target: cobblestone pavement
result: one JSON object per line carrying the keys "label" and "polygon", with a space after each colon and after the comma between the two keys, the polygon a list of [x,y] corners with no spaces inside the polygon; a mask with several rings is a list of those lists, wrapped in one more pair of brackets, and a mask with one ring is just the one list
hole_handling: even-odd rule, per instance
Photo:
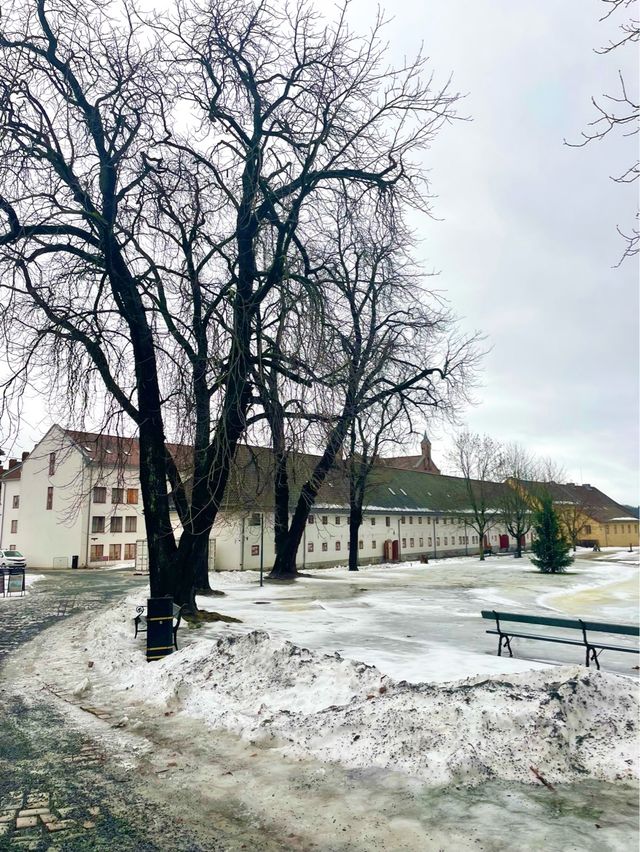
{"label": "cobblestone pavement", "polygon": [[[186,850],[196,852],[205,848],[189,836],[189,832],[171,820],[165,819],[157,807],[150,807],[134,781],[126,772],[110,767],[105,756],[93,742],[74,728],[56,709],[45,691],[41,702],[29,705],[13,692],[3,675],[2,662],[10,652],[19,653],[19,647],[51,624],[76,612],[102,606],[144,581],[128,572],[51,572],[33,586],[31,592],[23,598],[0,603],[0,850],[50,850],[56,852],[83,850],[134,850],[144,852],[159,850]],[[212,842],[206,849],[223,848]]]}

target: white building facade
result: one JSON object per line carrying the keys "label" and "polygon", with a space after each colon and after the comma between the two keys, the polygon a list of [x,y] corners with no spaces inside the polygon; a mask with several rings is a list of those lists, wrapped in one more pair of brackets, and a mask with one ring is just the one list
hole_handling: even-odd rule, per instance
{"label": "white building facade", "polygon": [[[25,555],[29,568],[84,568],[135,560],[143,548],[145,530],[138,471],[139,457],[137,441],[113,436],[74,432],[55,425],[23,460],[10,460],[8,471],[0,472],[0,549],[17,549]],[[464,514],[438,507],[438,500],[444,501],[460,480],[425,472],[387,469],[385,483],[379,485],[360,529],[358,546],[361,563],[419,559],[477,553],[480,545],[477,534],[465,521]],[[220,512],[211,534],[210,565],[218,570],[269,570],[274,561],[273,512],[254,503],[248,510],[240,504]],[[298,567],[347,564],[349,547],[349,511],[346,503],[322,501],[322,493],[308,520],[298,554]],[[514,548],[515,542],[498,521],[486,534],[484,544],[496,551]],[[330,497],[334,501],[340,492],[339,482]],[[380,505],[382,494],[388,505]],[[179,535],[177,515],[174,526]],[[326,492],[334,488],[329,482]]]}

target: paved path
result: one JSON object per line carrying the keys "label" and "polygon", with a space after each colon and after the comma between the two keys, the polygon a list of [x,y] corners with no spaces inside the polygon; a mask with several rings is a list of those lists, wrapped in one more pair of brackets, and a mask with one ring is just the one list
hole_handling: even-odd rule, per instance
{"label": "paved path", "polygon": [[110,768],[107,758],[96,744],[73,727],[56,709],[45,692],[41,702],[29,705],[14,692],[4,676],[2,664],[8,653],[19,654],[19,647],[47,627],[75,612],[102,606],[144,581],[128,572],[103,571],[87,572],[49,572],[24,599],[0,600],[0,850],[96,850],[150,852],[157,850],[196,850],[224,848],[213,841],[204,848],[180,826],[167,819],[141,795],[136,781],[121,770]]}

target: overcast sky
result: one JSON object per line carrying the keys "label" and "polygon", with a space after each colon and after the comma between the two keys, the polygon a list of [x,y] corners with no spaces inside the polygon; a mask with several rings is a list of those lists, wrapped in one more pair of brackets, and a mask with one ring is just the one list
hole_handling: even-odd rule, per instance
{"label": "overcast sky", "polygon": [[[615,226],[630,227],[634,213],[634,188],[617,187],[608,176],[624,171],[634,160],[637,139],[610,138],[582,149],[565,147],[563,139],[575,140],[594,115],[590,96],[615,91],[619,66],[631,86],[639,77],[635,51],[599,56],[593,51],[615,33],[614,23],[597,23],[605,5],[595,0],[424,0],[397,3],[387,33],[395,62],[414,54],[422,42],[441,80],[453,72],[455,88],[468,94],[460,110],[472,120],[446,128],[424,160],[431,171],[437,221],[416,222],[422,241],[418,251],[428,269],[439,269],[438,283],[468,331],[480,329],[491,349],[485,360],[476,405],[465,418],[472,430],[486,432],[499,440],[520,442],[538,454],[551,456],[566,469],[568,480],[594,484],[621,502],[638,503],[638,272],[633,261],[613,270],[623,247]],[[12,450],[30,449],[49,423],[41,403],[27,406],[25,427]],[[358,28],[366,27],[376,10],[370,0],[354,0],[351,17]],[[434,459],[446,469],[447,434],[436,428],[432,436]],[[318,0],[318,7],[332,9],[330,0]]]}
{"label": "overcast sky", "polygon": [[[608,176],[623,171],[634,161],[638,139],[608,139],[580,149],[563,146],[564,137],[574,142],[594,115],[590,97],[616,91],[617,68],[624,68],[631,87],[638,77],[636,48],[602,57],[593,51],[615,34],[614,26],[597,22],[605,6],[597,0],[427,0],[397,3],[388,33],[396,60],[414,53],[421,40],[439,76],[453,72],[455,89],[467,93],[462,110],[473,120],[446,128],[427,158],[437,199],[434,210],[443,221],[425,224],[420,252],[427,265],[441,271],[437,282],[468,329],[480,329],[492,348],[485,360],[476,406],[465,416],[470,428],[506,441],[517,440],[539,454],[552,456],[566,469],[568,481],[592,483],[622,502],[638,502],[638,267],[633,261],[613,270],[623,248],[615,226],[628,227],[633,221],[636,187],[619,187]],[[432,452],[437,463],[445,461],[446,435],[436,429]],[[370,2],[356,3],[360,21],[373,14]]]}

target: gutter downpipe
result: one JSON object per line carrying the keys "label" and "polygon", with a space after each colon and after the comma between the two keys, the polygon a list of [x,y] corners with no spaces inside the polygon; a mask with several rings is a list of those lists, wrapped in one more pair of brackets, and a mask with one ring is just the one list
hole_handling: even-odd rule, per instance
{"label": "gutter downpipe", "polygon": [[[89,486],[87,500],[88,500],[87,511],[87,519],[85,541],[85,562],[84,567],[89,568],[90,538],[91,507],[92,503],[92,473],[91,462],[87,462],[89,473]],[[84,491],[84,483],[85,467],[83,464],[82,477],[82,488]]]}
{"label": "gutter downpipe", "polygon": [[245,528],[245,518],[243,515],[242,520],[241,531],[240,554],[240,571],[244,571],[244,550]]}

